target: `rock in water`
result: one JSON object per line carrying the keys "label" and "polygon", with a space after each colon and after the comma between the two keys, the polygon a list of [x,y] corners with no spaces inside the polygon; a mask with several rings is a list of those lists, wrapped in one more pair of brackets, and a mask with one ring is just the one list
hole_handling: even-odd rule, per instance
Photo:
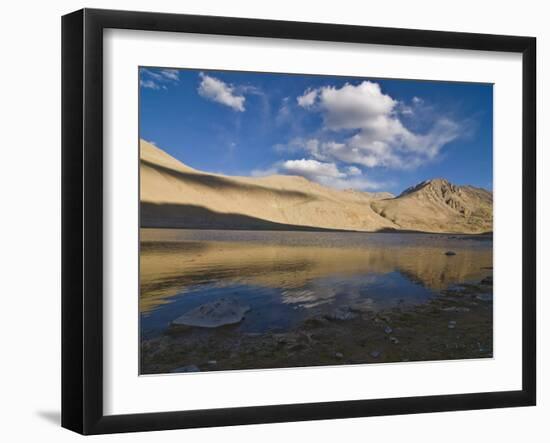
{"label": "rock in water", "polygon": [[447,256],[455,256],[456,254],[456,252],[452,251],[446,251],[445,254]]}
{"label": "rock in water", "polygon": [[214,328],[226,325],[238,323],[244,318],[245,313],[249,311],[250,307],[241,303],[236,300],[223,298],[218,300],[198,306],[198,307],[189,311],[172,322],[174,326],[190,326],[210,328]]}
{"label": "rock in water", "polygon": [[493,283],[493,278],[492,276],[488,276],[483,279],[482,279],[480,283],[484,285],[492,285]]}

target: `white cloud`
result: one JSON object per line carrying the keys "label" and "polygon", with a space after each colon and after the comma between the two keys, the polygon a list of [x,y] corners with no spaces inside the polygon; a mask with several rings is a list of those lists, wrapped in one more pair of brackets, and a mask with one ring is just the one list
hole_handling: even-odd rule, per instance
{"label": "white cloud", "polygon": [[161,75],[167,79],[176,82],[180,81],[179,80],[179,70],[175,69],[164,69],[160,71]]}
{"label": "white cloud", "polygon": [[290,175],[299,175],[314,180],[321,178],[319,177],[342,178],[346,177],[345,173],[340,172],[334,163],[324,163],[311,159],[301,159],[297,160],[287,160],[282,165],[282,169]]}
{"label": "white cloud", "polygon": [[290,119],[291,115],[291,112],[289,104],[289,97],[284,97],[281,102],[281,104],[277,112],[276,118],[276,122],[279,126],[280,125],[286,122]]}
{"label": "white cloud", "polygon": [[[399,116],[413,111],[383,92],[378,84],[367,80],[357,85],[346,84],[340,88],[328,86],[306,91],[298,100],[304,102],[307,109],[321,113],[324,123],[324,129],[330,133],[336,134],[343,133],[346,138],[338,141],[318,141],[315,149],[304,145],[304,149],[317,159],[344,162],[370,167],[381,166],[406,169],[416,167],[437,157],[443,146],[458,137],[460,128],[457,123],[441,117],[436,120],[428,132],[421,134],[415,133],[403,125]],[[416,106],[424,102],[416,96],[413,101]],[[353,130],[354,136],[345,135]]]}
{"label": "white cloud", "polygon": [[140,80],[140,86],[144,88],[156,90],[160,89],[160,86],[152,80],[148,79],[142,80],[144,79]]}
{"label": "white cloud", "polygon": [[382,93],[379,84],[367,81],[363,81],[362,83],[356,86],[349,84],[345,84],[342,88],[338,89],[330,86],[320,88],[319,94],[319,105],[323,113],[325,124],[331,130],[351,129],[362,128],[369,125],[378,120],[380,116],[386,116],[391,113],[396,103],[390,96]]}
{"label": "white cloud", "polygon": [[236,111],[243,112],[245,109],[244,105],[245,101],[245,97],[241,95],[237,95],[235,92],[235,88],[216,78],[207,75],[200,72],[201,82],[198,88],[198,94],[207,99],[220,103],[229,107]]}
{"label": "white cloud", "polygon": [[380,189],[383,184],[375,182],[366,178],[360,169],[354,166],[348,167],[341,171],[336,164],[332,162],[321,162],[317,160],[301,158],[303,159],[289,160],[279,162],[266,169],[257,169],[251,172],[251,176],[265,176],[277,174],[301,176],[309,180],[331,188],[365,190]]}
{"label": "white cloud", "polygon": [[274,165],[274,166],[268,168],[262,169],[261,168],[252,170],[250,174],[251,176],[256,177],[263,177],[268,176],[275,175],[279,173],[278,165]]}
{"label": "white cloud", "polygon": [[146,88],[156,90],[163,89],[167,89],[167,85],[172,84],[179,82],[179,70],[175,69],[142,68],[140,70],[140,86]]}
{"label": "white cloud", "polygon": [[318,90],[314,89],[313,90],[309,89],[307,90],[306,90],[302,96],[297,97],[297,102],[299,106],[306,108],[312,107],[315,102],[316,98],[317,98]]}
{"label": "white cloud", "polygon": [[353,176],[361,175],[362,173],[362,171],[358,168],[355,166],[350,166],[346,169],[348,175]]}
{"label": "white cloud", "polygon": [[414,111],[412,107],[403,102],[398,102],[397,106],[396,107],[396,112],[400,114],[410,116],[414,115]]}

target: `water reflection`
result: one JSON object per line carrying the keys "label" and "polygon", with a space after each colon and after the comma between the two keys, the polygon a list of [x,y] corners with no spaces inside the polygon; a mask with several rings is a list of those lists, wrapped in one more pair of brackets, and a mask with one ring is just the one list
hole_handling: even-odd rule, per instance
{"label": "water reflection", "polygon": [[[361,305],[369,309],[378,309],[393,305],[422,303],[435,293],[456,284],[479,281],[492,272],[492,241],[471,237],[418,234],[390,234],[236,231],[211,231],[143,229],[141,233],[140,278],[140,311],[142,315],[142,331],[160,331],[183,312],[207,301],[223,296],[244,297],[254,308],[241,327],[245,330],[262,330],[269,327],[287,327],[307,314],[341,305]],[[444,255],[449,250],[456,252],[454,256]]]}

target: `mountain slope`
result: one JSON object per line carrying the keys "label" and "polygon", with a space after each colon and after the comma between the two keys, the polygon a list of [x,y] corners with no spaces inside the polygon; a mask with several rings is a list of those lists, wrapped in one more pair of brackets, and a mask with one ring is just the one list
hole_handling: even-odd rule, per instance
{"label": "mountain slope", "polygon": [[298,176],[274,175],[266,177],[236,177],[201,172],[185,165],[150,143],[140,140],[140,173],[141,227],[154,227],[232,229],[328,229],[361,231],[408,230],[435,232],[480,233],[492,230],[492,194],[484,190],[467,186],[458,187],[442,179],[427,181],[407,190],[395,199],[390,193],[372,193],[349,190],[337,190],[320,185]]}
{"label": "mountain slope", "polygon": [[396,224],[401,229],[434,232],[480,233],[492,231],[492,212],[493,200],[492,193],[483,189],[467,186],[457,186],[444,179],[433,179],[419,184],[406,190],[396,198],[377,201],[372,203],[372,208],[381,215]]}
{"label": "mountain slope", "polygon": [[364,192],[333,190],[298,176],[275,175],[266,177],[237,177],[206,173],[189,168],[154,145],[140,140],[141,222],[142,227],[167,227],[251,229],[287,229],[314,228],[371,231],[396,228],[396,225],[378,214],[371,208],[370,203],[381,196]]}

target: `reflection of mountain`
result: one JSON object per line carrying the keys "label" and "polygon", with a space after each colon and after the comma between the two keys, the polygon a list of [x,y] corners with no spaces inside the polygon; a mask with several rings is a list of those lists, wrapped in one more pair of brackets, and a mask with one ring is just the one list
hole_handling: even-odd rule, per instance
{"label": "reflection of mountain", "polygon": [[492,249],[485,246],[473,246],[464,240],[457,240],[453,246],[456,256],[449,257],[444,254],[449,245],[424,247],[421,242],[414,244],[378,244],[351,246],[294,245],[253,242],[197,241],[142,243],[140,268],[141,284],[141,308],[143,312],[149,311],[169,297],[185,290],[188,286],[198,284],[241,284],[280,288],[291,293],[314,280],[334,275],[350,277],[371,274],[385,274],[397,270],[408,278],[436,291],[443,289],[454,283],[480,279],[487,275],[486,267],[492,267]]}
{"label": "reflection of mountain", "polygon": [[372,193],[328,188],[298,176],[237,177],[206,173],[188,167],[158,148],[142,140],[140,144],[141,218],[142,227],[280,230],[320,229],[370,231],[400,229],[417,231],[478,233],[492,230],[492,196],[489,192],[470,187],[457,187],[443,180],[433,180],[420,185],[396,198],[387,193]]}

